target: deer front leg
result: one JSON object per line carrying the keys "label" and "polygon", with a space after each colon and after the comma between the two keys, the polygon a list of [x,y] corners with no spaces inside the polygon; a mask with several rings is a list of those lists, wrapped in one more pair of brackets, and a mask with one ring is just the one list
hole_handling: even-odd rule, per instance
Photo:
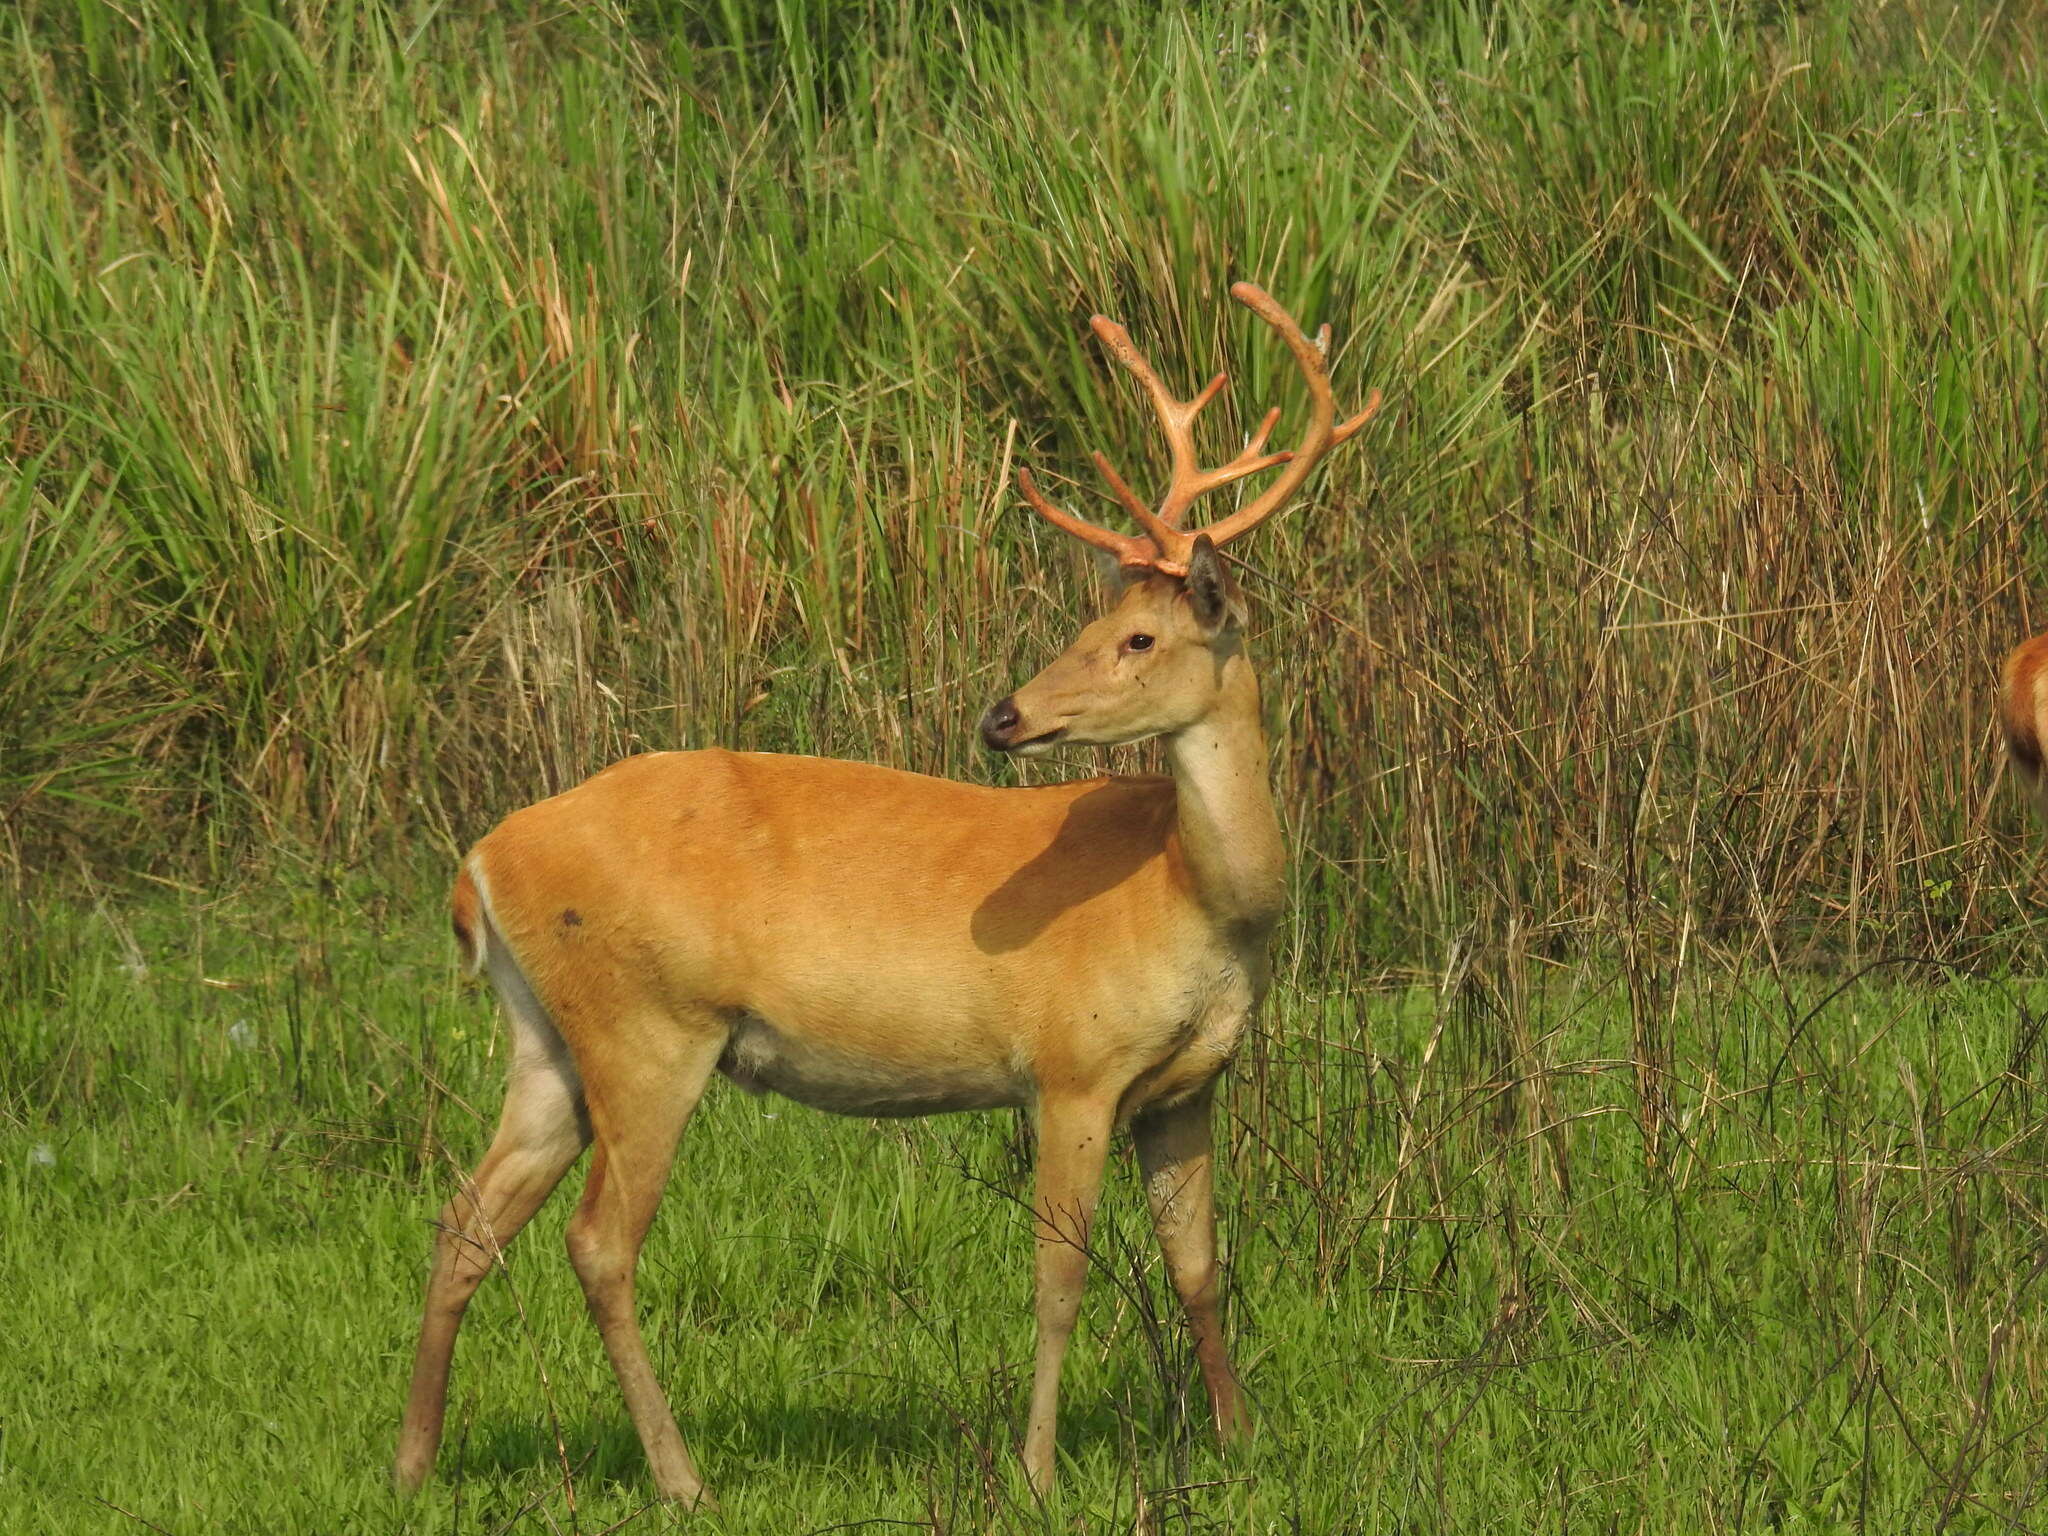
{"label": "deer front leg", "polygon": [[1069,1098],[1041,1100],[1038,1109],[1037,1188],[1035,1202],[1035,1294],[1037,1339],[1029,1417],[1024,1446],[1025,1469],[1033,1490],[1043,1496],[1052,1486],[1055,1465],[1059,1378],[1087,1277],[1089,1233],[1102,1182],[1113,1119],[1114,1104]]}
{"label": "deer front leg", "polygon": [[1225,1346],[1219,1314],[1213,1188],[1213,1157],[1211,1131],[1213,1083],[1186,1101],[1149,1113],[1133,1123],[1132,1132],[1157,1234],[1171,1281],[1185,1309],[1219,1437],[1226,1445],[1247,1437],[1251,1426]]}

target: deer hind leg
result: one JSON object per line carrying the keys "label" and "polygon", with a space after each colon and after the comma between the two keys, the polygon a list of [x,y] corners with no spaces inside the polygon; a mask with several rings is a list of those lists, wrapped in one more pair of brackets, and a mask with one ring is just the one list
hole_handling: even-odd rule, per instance
{"label": "deer hind leg", "polygon": [[1156,1231],[1169,1276],[1186,1312],[1218,1435],[1227,1445],[1247,1436],[1251,1424],[1224,1344],[1218,1302],[1211,1124],[1213,1084],[1187,1100],[1144,1116],[1133,1122],[1132,1133]]}
{"label": "deer hind leg", "polygon": [[694,1465],[654,1373],[636,1316],[634,1276],[641,1248],[660,1201],[680,1137],[716,1066],[730,1030],[706,1017],[677,1034],[668,1019],[647,1030],[617,1030],[609,1038],[632,1041],[632,1052],[603,1065],[586,1060],[596,1150],[583,1198],[567,1229],[568,1249],[658,1489],[664,1498],[706,1511],[715,1506]]}
{"label": "deer hind leg", "polygon": [[1024,1453],[1025,1470],[1033,1489],[1042,1495],[1052,1486],[1055,1466],[1059,1378],[1077,1316],[1087,1273],[1089,1236],[1101,1187],[1114,1118],[1114,1102],[1072,1098],[1041,1101],[1038,1110],[1037,1190],[1034,1205],[1037,1345]]}
{"label": "deer hind leg", "polygon": [[490,954],[492,980],[512,1026],[513,1063],[499,1125],[486,1157],[442,1211],[393,1477],[402,1490],[416,1489],[431,1472],[442,1434],[449,1366],[463,1315],[475,1291],[502,1251],[542,1204],[590,1140],[582,1088],[573,1060],[555,1026],[502,945]]}

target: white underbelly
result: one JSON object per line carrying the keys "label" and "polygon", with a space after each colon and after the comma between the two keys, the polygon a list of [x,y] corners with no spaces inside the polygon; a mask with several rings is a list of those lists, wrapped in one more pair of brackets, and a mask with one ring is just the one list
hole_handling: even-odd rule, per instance
{"label": "white underbelly", "polygon": [[1029,1085],[1012,1064],[965,1060],[923,1060],[908,1062],[834,1048],[786,1032],[753,1015],[741,1015],[720,1060],[719,1071],[748,1092],[772,1092],[814,1108],[844,1115],[898,1117],[1015,1106],[1028,1102]]}

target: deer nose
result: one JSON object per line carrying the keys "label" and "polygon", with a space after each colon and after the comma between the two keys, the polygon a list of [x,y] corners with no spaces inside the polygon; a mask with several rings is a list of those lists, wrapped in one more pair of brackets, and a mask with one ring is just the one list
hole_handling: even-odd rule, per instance
{"label": "deer nose", "polygon": [[1013,696],[1000,699],[986,711],[980,723],[980,733],[986,745],[996,751],[1008,751],[1012,735],[1018,727],[1020,716]]}

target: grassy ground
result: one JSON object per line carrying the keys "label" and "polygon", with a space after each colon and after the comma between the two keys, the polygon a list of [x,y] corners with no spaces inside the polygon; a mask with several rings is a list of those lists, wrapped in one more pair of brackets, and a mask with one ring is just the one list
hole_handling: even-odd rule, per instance
{"label": "grassy ground", "polygon": [[[2048,1330],[2041,1325],[2043,993],[2037,987],[1879,972],[1829,994],[1764,977],[1687,986],[1675,1006],[1669,1077],[1638,1078],[1627,979],[1479,973],[1453,960],[1440,986],[1287,996],[1232,1085],[1225,1208],[1233,1336],[1262,1425],[1254,1448],[1226,1462],[1203,1436],[1199,1393],[1128,1179],[1115,1188],[1067,1387],[1062,1501],[1034,1510],[1014,1463],[1029,1345],[1023,1154],[1008,1115],[896,1124],[836,1120],[720,1087],[695,1123],[644,1267],[643,1308],[658,1366],[736,1530],[1721,1531],[2027,1530],[2047,1526]],[[0,1502],[19,1531],[468,1531],[658,1528],[637,1448],[560,1247],[561,1195],[479,1299],[459,1354],[443,1482],[407,1511],[384,1488],[432,1213],[458,1161],[478,1153],[499,1086],[487,999],[458,986],[429,912],[369,912],[331,896],[291,914],[150,910],[52,918],[14,946],[0,1157],[0,1282],[12,1324],[0,1389]]]}

